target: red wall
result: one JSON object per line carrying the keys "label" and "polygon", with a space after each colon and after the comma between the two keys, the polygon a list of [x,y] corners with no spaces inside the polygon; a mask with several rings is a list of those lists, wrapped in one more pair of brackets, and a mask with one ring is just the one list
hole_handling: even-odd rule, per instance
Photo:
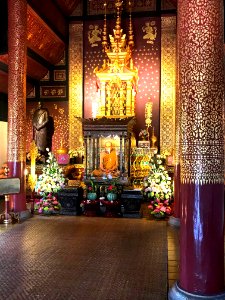
{"label": "red wall", "polygon": [[[133,18],[134,41],[135,43],[133,54],[134,65],[138,68],[139,73],[138,90],[136,102],[136,109],[135,109],[137,121],[136,130],[137,135],[141,129],[145,128],[145,103],[150,99],[153,103],[153,118],[152,125],[155,129],[155,135],[159,138],[159,128],[160,88],[160,58],[161,24],[160,17],[151,17],[147,18]],[[84,113],[84,117],[88,118],[92,117],[92,100],[96,98],[96,77],[93,71],[96,66],[101,67],[106,54],[102,53],[102,46],[100,41],[97,46],[92,47],[88,40],[88,31],[90,30],[89,26],[97,24],[101,29],[103,26],[103,21],[86,21],[84,29],[85,34],[84,41]],[[143,37],[145,34],[143,30],[146,25],[146,23],[155,22],[155,26],[157,31],[156,39],[151,43],[147,42]],[[108,22],[108,28],[115,28],[115,19]],[[124,23],[122,26],[125,34],[127,31],[127,25]],[[112,29],[108,30],[108,34],[112,34]]]}

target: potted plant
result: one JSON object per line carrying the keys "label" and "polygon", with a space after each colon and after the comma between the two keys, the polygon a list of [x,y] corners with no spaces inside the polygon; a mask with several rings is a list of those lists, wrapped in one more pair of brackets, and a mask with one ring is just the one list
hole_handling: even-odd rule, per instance
{"label": "potted plant", "polygon": [[90,179],[90,184],[87,185],[87,199],[90,200],[95,200],[97,199],[97,195],[98,185],[96,184],[91,180]]}
{"label": "potted plant", "polygon": [[98,193],[97,195],[98,189],[98,185],[93,182],[95,181],[90,180],[90,182],[85,186],[86,192],[86,199],[82,201],[81,206],[84,215],[89,216],[96,216],[98,213],[100,209],[100,204],[98,198]]}
{"label": "potted plant", "polygon": [[118,194],[118,189],[116,184],[114,182],[106,187],[106,201],[105,199],[101,200],[101,203],[105,208],[104,216],[107,217],[117,217],[121,215],[121,204],[119,200],[117,200]]}
{"label": "potted plant", "polygon": [[108,200],[111,201],[113,201],[117,199],[117,192],[118,190],[116,185],[114,184],[109,184],[111,185],[107,186],[107,195],[106,195]]}

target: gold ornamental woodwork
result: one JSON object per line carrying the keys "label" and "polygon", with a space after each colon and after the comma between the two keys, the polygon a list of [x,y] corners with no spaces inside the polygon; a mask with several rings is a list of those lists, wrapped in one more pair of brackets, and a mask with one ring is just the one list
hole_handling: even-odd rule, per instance
{"label": "gold ornamental woodwork", "polygon": [[[202,185],[207,184],[224,184],[224,133],[223,129],[224,123],[224,56],[223,33],[223,5],[222,1],[212,1],[202,0],[201,5],[197,5],[195,0],[181,2],[179,8],[180,22],[178,23],[179,67],[179,80],[181,103],[181,144],[180,148],[181,170],[181,183]],[[197,20],[194,16],[198,16]],[[194,38],[189,39],[190,36]]]}
{"label": "gold ornamental woodwork", "polygon": [[65,48],[65,43],[55,34],[29,5],[27,7],[27,46],[37,53],[49,62],[54,65],[60,61],[63,55]]}
{"label": "gold ornamental woodwork", "polygon": [[70,60],[69,69],[69,150],[80,148],[83,144],[83,139],[82,126],[81,119],[83,115],[83,88],[82,90],[83,82],[83,24],[76,23],[70,25],[70,30],[69,53],[69,62]]}
{"label": "gold ornamental woodwork", "polygon": [[152,112],[153,102],[149,101],[148,101],[145,106],[145,124],[147,128],[148,131],[149,127],[151,127],[152,121]]}
{"label": "gold ornamental woodwork", "polygon": [[170,17],[162,17],[161,21],[162,25],[161,46],[161,91],[160,114],[160,151],[163,153],[167,153],[172,154],[174,148],[175,138],[175,114],[176,92],[176,16]]}

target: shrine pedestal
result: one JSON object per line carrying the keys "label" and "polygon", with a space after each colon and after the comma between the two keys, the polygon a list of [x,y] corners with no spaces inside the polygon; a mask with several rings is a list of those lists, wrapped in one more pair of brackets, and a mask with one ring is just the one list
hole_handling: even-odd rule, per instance
{"label": "shrine pedestal", "polygon": [[121,215],[121,201],[116,200],[112,201],[106,200],[101,200],[102,205],[106,207],[105,208],[104,217],[120,217]]}
{"label": "shrine pedestal", "polygon": [[142,196],[141,190],[136,190],[130,189],[128,190],[124,189],[121,195],[121,200],[123,208],[123,216],[126,217],[141,217],[140,208],[141,210],[141,203],[143,199],[143,194]]}
{"label": "shrine pedestal", "polygon": [[58,192],[58,200],[60,203],[62,207],[60,214],[67,215],[80,215],[81,213],[80,203],[81,203],[83,196],[83,189],[79,187],[65,187]]}

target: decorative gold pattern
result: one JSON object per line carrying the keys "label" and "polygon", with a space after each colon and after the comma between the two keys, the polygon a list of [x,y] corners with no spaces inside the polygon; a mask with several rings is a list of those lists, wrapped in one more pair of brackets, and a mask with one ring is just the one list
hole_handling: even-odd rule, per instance
{"label": "decorative gold pattern", "polygon": [[145,22],[145,26],[142,27],[142,30],[144,34],[143,37],[144,40],[148,40],[145,42],[149,44],[154,44],[155,38],[156,40],[157,32],[157,28],[156,23],[155,21],[151,21],[149,22]]}
{"label": "decorative gold pattern", "polygon": [[66,86],[40,86],[40,97],[43,98],[62,98],[66,97]]}
{"label": "decorative gold pattern", "polygon": [[66,70],[54,70],[54,81],[66,81]]}
{"label": "decorative gold pattern", "polygon": [[[176,92],[175,111],[175,138],[173,156],[174,160],[174,164],[175,166],[179,165],[180,166],[180,143],[181,125],[181,103],[179,87],[179,75],[178,77],[179,71],[179,64],[177,64],[176,69]],[[180,175],[178,179],[179,181],[180,184]],[[180,169],[180,167],[178,168]],[[175,180],[176,182],[176,179]]]}
{"label": "decorative gold pattern", "polygon": [[[68,135],[69,130],[68,121],[68,115],[67,106],[68,102],[66,100],[64,103],[61,101],[59,102],[53,103],[53,108],[51,105],[51,110],[49,110],[52,115],[54,120],[54,124],[55,132],[53,136],[53,139],[52,144],[54,151],[55,151],[61,147],[61,142],[67,149],[68,145],[68,139],[69,133]],[[51,103],[47,103],[50,108],[49,104]],[[54,106],[54,111],[53,109]]]}
{"label": "decorative gold pattern", "polygon": [[149,101],[145,104],[145,122],[147,129],[147,131],[150,126],[151,128],[152,120],[152,112],[153,102]]}
{"label": "decorative gold pattern", "polygon": [[50,73],[48,70],[47,74],[39,81],[49,81],[50,79]]}
{"label": "decorative gold pattern", "polygon": [[30,169],[30,173],[28,177],[28,184],[32,192],[34,190],[36,182],[37,177],[35,173],[36,159],[38,155],[38,149],[36,145],[34,140],[33,140],[30,147],[30,156],[31,160]]}
{"label": "decorative gold pattern", "polygon": [[66,64],[66,57],[65,52],[64,50],[63,55],[61,59],[55,66],[65,66]]}
{"label": "decorative gold pattern", "polygon": [[26,154],[25,148],[26,126],[26,71],[27,64],[26,55],[26,31],[27,25],[25,16],[27,11],[27,4],[25,0],[17,0],[13,1],[9,1],[9,28],[8,59],[9,66],[8,79],[9,84],[8,97],[8,105],[9,109],[8,116],[8,162],[25,162]]}
{"label": "decorative gold pattern", "polygon": [[93,24],[89,25],[88,38],[89,42],[92,48],[93,47],[97,47],[101,41],[101,37],[102,29],[99,28],[99,25],[91,25]]}
{"label": "decorative gold pattern", "polygon": [[82,102],[83,104],[83,92],[82,88],[83,84],[83,24],[75,23],[77,24],[70,24],[70,28],[69,55],[69,106],[69,149],[75,149],[83,145],[83,139],[82,126],[81,119],[83,115]]}
{"label": "decorative gold pattern", "polygon": [[223,32],[223,1],[212,0],[214,1],[202,0],[199,1],[191,0],[180,1],[178,14],[180,16],[178,25],[179,47],[179,71],[181,106],[181,183],[212,184],[218,183],[223,184],[224,180],[224,148],[223,125],[224,101],[224,67]]}
{"label": "decorative gold pattern", "polygon": [[165,153],[169,153],[171,154],[174,148],[175,136],[175,109],[176,87],[176,16],[170,17],[162,17],[161,22],[162,26],[161,45],[162,45],[161,50],[161,96],[160,119],[160,151]]}
{"label": "decorative gold pattern", "polygon": [[[53,118],[54,128],[54,133],[52,139],[52,151],[55,152],[60,146],[60,142],[62,141],[64,146],[68,148],[68,138],[69,134],[68,117],[68,101],[56,101],[58,102],[48,101],[50,102],[45,102],[44,101],[43,106],[48,109],[50,117]],[[33,131],[32,120],[33,114],[36,109],[37,105],[37,102],[33,102],[29,101],[27,104],[26,135],[26,151],[29,152],[30,146],[31,141],[32,143],[33,137]]]}
{"label": "decorative gold pattern", "polygon": [[[114,6],[115,0],[99,0],[97,1],[88,1],[88,14],[93,15],[97,15],[104,14],[105,10],[104,7],[104,3],[108,4],[107,5],[107,13],[114,13]],[[152,11],[156,10],[156,0],[139,0],[137,1],[122,1],[126,3],[124,3],[124,8],[128,13],[129,11],[129,2],[133,3],[132,4],[132,11],[136,12],[143,11]]]}

